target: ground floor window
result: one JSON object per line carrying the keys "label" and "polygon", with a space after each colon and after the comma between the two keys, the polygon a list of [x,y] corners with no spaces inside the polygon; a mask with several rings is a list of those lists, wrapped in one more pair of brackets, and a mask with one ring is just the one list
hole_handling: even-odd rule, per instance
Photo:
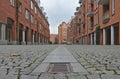
{"label": "ground floor window", "polygon": [[12,33],[13,21],[12,19],[8,18],[7,21],[6,34],[6,38],[8,41],[9,42],[13,41],[12,40]]}

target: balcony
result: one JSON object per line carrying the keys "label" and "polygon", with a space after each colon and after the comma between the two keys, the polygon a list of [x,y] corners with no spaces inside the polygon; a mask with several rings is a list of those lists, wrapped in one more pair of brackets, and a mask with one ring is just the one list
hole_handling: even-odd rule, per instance
{"label": "balcony", "polygon": [[103,20],[103,24],[108,23],[110,19],[110,17],[104,17]]}
{"label": "balcony", "polygon": [[78,11],[80,7],[78,7],[77,6],[76,11]]}
{"label": "balcony", "polygon": [[79,0],[79,3],[82,3],[82,0]]}
{"label": "balcony", "polygon": [[108,22],[109,22],[110,19],[109,10],[105,12],[103,18],[103,22],[104,24]]}
{"label": "balcony", "polygon": [[88,11],[87,16],[89,17],[93,17],[94,15],[95,14],[91,11]]}
{"label": "balcony", "polygon": [[90,4],[94,4],[94,0],[90,0]]}
{"label": "balcony", "polygon": [[77,15],[77,12],[75,12],[74,15]]}
{"label": "balcony", "polygon": [[84,4],[85,4],[85,0],[79,0],[80,5],[81,3]]}
{"label": "balcony", "polygon": [[109,0],[98,0],[98,4],[107,5],[109,4]]}
{"label": "balcony", "polygon": [[90,30],[93,30],[94,24],[92,23],[89,27]]}
{"label": "balcony", "polygon": [[85,24],[85,22],[82,18],[81,20],[81,24]]}

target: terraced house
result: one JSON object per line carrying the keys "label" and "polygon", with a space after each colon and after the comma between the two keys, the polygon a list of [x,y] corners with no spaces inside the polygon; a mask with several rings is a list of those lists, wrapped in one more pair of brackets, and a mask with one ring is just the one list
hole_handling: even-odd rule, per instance
{"label": "terraced house", "polygon": [[[105,45],[119,45],[120,43],[120,9],[119,0],[79,0],[80,6],[76,8],[75,16],[71,21],[72,25],[74,25],[74,33],[72,37],[74,43],[85,44],[94,45],[98,44]],[[73,23],[72,21],[73,19],[74,21]]]}
{"label": "terraced house", "polygon": [[46,18],[45,14],[42,9],[43,9],[40,5],[40,0],[1,0],[0,3],[0,44],[41,44],[48,43],[49,41],[50,33],[49,28],[49,24],[47,20],[47,16]]}

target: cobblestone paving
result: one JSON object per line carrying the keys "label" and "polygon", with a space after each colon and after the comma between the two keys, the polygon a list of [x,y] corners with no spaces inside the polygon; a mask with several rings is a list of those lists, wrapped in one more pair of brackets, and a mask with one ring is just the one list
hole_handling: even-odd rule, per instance
{"label": "cobblestone paving", "polygon": [[89,73],[78,73],[80,72],[73,73],[73,72],[65,74],[61,73],[57,74],[56,73],[52,74],[44,72],[40,73],[36,73],[32,74],[32,72],[36,67],[42,63],[42,62],[50,53],[51,52],[59,46],[55,45],[43,45],[33,46],[35,45],[29,46],[8,46],[4,45],[6,46],[0,46],[0,79],[120,79],[120,46],[92,46],[82,45],[84,46],[76,45],[68,45],[64,46],[76,59],[88,72]]}
{"label": "cobblestone paving", "polygon": [[[120,46],[90,46],[84,45],[82,46],[76,45],[72,46],[65,46],[72,54],[76,59],[89,73],[84,75],[86,76],[85,77],[88,79],[120,79]],[[81,75],[80,73],[79,75]]]}

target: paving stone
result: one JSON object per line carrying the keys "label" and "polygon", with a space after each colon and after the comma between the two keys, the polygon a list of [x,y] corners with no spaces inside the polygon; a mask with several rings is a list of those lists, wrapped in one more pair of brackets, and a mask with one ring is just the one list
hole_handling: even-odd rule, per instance
{"label": "paving stone", "polygon": [[101,79],[99,74],[95,74],[93,75],[87,75],[88,79]]}
{"label": "paving stone", "polygon": [[[120,56],[119,52],[120,50],[120,46],[86,46],[88,45],[82,46],[75,45],[71,45],[69,46],[65,46],[71,54],[75,57],[77,61],[84,66],[84,68],[90,72],[92,73],[84,73],[80,72],[72,73],[65,74],[64,76],[59,75],[55,76],[57,74],[45,74],[40,76],[39,78],[42,79],[53,79],[57,78],[61,79],[68,78],[65,76],[67,76],[72,79],[79,79],[80,75],[84,77],[84,75],[87,75],[88,77],[88,79],[91,78],[95,79],[99,79],[99,76],[95,75],[97,74],[101,74],[105,73],[102,76],[103,79],[120,79],[119,77],[120,73]],[[25,46],[21,46],[17,45],[13,46],[9,45],[4,45],[6,46],[1,45],[0,48],[0,79],[4,79],[5,78],[9,79],[16,78],[16,77],[18,74],[18,69],[16,70],[17,67],[21,67],[21,74],[23,75],[28,74],[28,76],[37,76],[41,74],[42,73],[34,72],[34,73],[32,72],[36,66],[39,66],[43,61],[46,57],[47,56],[57,47],[57,45],[53,46],[45,45],[34,46],[36,45],[29,46],[31,45]],[[22,55],[20,56],[15,57],[10,57],[9,54],[14,53],[16,52],[18,52]],[[9,68],[9,72],[7,76],[7,68]],[[38,58],[35,63],[34,60],[37,58]],[[32,63],[31,65],[29,64]],[[28,77],[23,77],[26,78]],[[45,69],[46,71],[46,68]]]}
{"label": "paving stone", "polygon": [[39,79],[54,79],[53,75],[52,74],[44,73],[41,75],[40,75]]}
{"label": "paving stone", "polygon": [[120,70],[116,70],[116,73],[120,75]]}
{"label": "paving stone", "polygon": [[67,79],[65,75],[66,74],[55,74],[54,77],[54,79]]}
{"label": "paving stone", "polygon": [[33,76],[27,75],[23,75],[22,74],[21,79],[37,79],[39,77],[37,76]]}
{"label": "paving stone", "polygon": [[84,76],[68,76],[68,79],[88,79]]}
{"label": "paving stone", "polygon": [[109,71],[106,70],[102,71],[102,73],[109,74],[115,74],[115,72],[113,71]]}
{"label": "paving stone", "polygon": [[102,75],[102,79],[120,79],[120,75]]}

